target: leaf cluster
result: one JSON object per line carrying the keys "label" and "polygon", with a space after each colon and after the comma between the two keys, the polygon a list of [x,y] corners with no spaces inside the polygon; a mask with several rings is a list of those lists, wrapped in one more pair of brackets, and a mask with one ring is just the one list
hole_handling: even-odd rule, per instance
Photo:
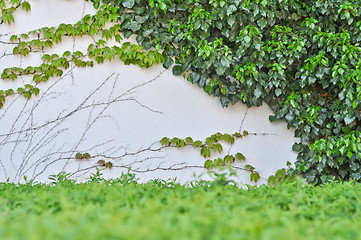
{"label": "leaf cluster", "polygon": [[[47,48],[51,48],[56,44],[60,44],[64,37],[81,37],[85,35],[91,36],[95,42],[88,45],[86,52],[76,51],[66,51],[62,54],[43,54],[41,59],[43,63],[38,66],[28,66],[23,68],[17,67],[6,68],[1,71],[1,79],[15,81],[19,76],[31,75],[34,85],[28,84],[32,88],[27,91],[23,90],[29,87],[25,87],[19,88],[16,92],[12,89],[2,90],[0,93],[0,109],[4,104],[6,97],[16,94],[23,94],[25,98],[29,99],[32,95],[38,95],[40,89],[35,86],[42,82],[47,82],[50,78],[63,76],[65,70],[73,66],[80,67],[93,67],[95,63],[100,64],[105,62],[106,60],[111,61],[116,58],[124,62],[125,65],[134,64],[143,67],[148,68],[154,64],[158,64],[164,61],[163,55],[156,50],[145,50],[142,46],[123,41],[120,30],[119,16],[117,12],[118,8],[102,5],[94,16],[85,15],[81,20],[74,24],[61,24],[56,27],[45,27],[18,35],[11,35],[10,42],[15,45],[12,54],[17,55],[28,56],[29,54],[38,52]],[[108,41],[113,39],[118,45],[109,46]],[[22,3],[26,5],[26,1]]]}
{"label": "leaf cluster", "polygon": [[30,11],[31,7],[31,6],[28,1],[22,0],[0,0],[0,24],[4,24],[2,23],[9,24],[9,25],[15,21],[14,19],[14,15],[13,14],[16,10],[21,8],[21,9],[26,11],[26,12]]}
{"label": "leaf cluster", "polygon": [[[181,139],[177,137],[169,138],[164,136],[160,141],[161,145],[166,147],[173,146],[177,147],[178,149],[187,146],[191,146],[200,149],[200,155],[204,157],[206,160],[204,164],[204,167],[209,170],[214,168],[219,167],[229,166],[237,160],[240,162],[244,162],[246,159],[242,153],[238,152],[233,155],[228,154],[222,157],[219,157],[215,159],[208,159],[206,158],[211,158],[211,153],[217,153],[221,154],[223,151],[223,146],[221,142],[232,144],[238,139],[242,138],[249,135],[248,131],[243,131],[243,133],[237,132],[233,134],[223,134],[219,132],[215,134],[213,134],[204,141],[198,140],[194,140],[190,137],[186,137],[185,139]],[[260,175],[251,165],[247,164],[243,170],[249,171],[251,173],[250,177],[252,181],[256,182],[260,179]]]}

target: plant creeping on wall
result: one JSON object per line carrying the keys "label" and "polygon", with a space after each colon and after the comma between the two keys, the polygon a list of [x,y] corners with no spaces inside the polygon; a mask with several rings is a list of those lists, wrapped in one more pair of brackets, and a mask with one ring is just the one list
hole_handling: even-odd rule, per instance
{"label": "plant creeping on wall", "polygon": [[[127,64],[137,64],[142,67],[148,67],[155,63],[162,63],[165,68],[172,68],[174,75],[182,75],[189,81],[204,89],[208,94],[218,97],[223,107],[243,101],[248,106],[259,106],[263,103],[269,104],[274,113],[269,120],[274,121],[282,119],[296,129],[295,135],[300,138],[300,142],[294,144],[293,148],[298,154],[295,170],[306,177],[309,182],[320,183],[335,178],[361,180],[361,59],[361,4],[355,0],[252,0],[103,0],[91,0],[98,12],[94,16],[87,15],[76,24],[62,24],[56,27],[39,29],[28,33],[11,37],[11,41],[16,44],[12,53],[25,56],[38,49],[49,48],[60,43],[64,36],[92,36],[97,40],[87,48],[87,52],[75,52],[67,51],[60,55],[43,55],[43,64],[33,67],[4,69],[0,78],[14,80],[20,75],[32,75],[34,82],[16,90],[9,89],[0,91],[0,106],[6,100],[6,96],[14,94],[23,94],[27,99],[38,92],[37,84],[59,75],[72,63],[79,67],[86,67],[119,57]],[[110,38],[124,44],[120,46],[109,46],[107,43]],[[138,44],[124,43],[122,41],[134,35]],[[0,4],[1,10],[6,7]]]}

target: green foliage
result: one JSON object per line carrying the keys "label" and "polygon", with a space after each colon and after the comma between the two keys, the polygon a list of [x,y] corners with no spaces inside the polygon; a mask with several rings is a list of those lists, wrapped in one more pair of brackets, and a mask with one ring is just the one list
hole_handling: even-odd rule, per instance
{"label": "green foliage", "polygon": [[104,160],[98,160],[98,162],[97,162],[99,166],[101,166],[107,168],[112,169],[113,165],[113,163],[109,161],[107,162]]}
{"label": "green foliage", "polygon": [[91,157],[89,153],[82,153],[84,154],[80,153],[77,153],[75,156],[75,157],[77,160],[90,159]]}
{"label": "green foliage", "polygon": [[194,182],[192,187],[177,184],[173,181],[155,180],[142,184],[138,184],[133,174],[125,173],[117,179],[103,180],[100,173],[95,173],[90,181],[83,183],[76,183],[66,180],[63,174],[51,185],[33,183],[29,184],[0,183],[0,222],[2,226],[0,232],[2,238],[10,240],[23,239],[282,239],[288,239],[294,235],[298,239],[357,239],[361,238],[359,229],[361,202],[361,186],[353,182],[324,184],[320,187],[305,185],[296,180],[269,187],[265,186],[242,189],[227,183],[228,179],[222,175],[216,176],[214,182]]}
{"label": "green foliage", "polygon": [[4,24],[2,23],[9,24],[9,25],[15,21],[13,13],[18,9],[21,8],[21,9],[26,11],[26,12],[30,11],[31,7],[28,1],[20,0],[0,0],[0,24]]}
{"label": "green foliage", "polygon": [[[126,37],[136,33],[138,42],[146,49],[150,48],[163,49],[164,67],[173,66],[174,75],[182,75],[189,81],[197,84],[209,94],[219,97],[223,107],[241,101],[250,106],[258,106],[265,102],[271,107],[274,113],[270,120],[286,119],[289,127],[296,127],[296,137],[300,137],[300,143],[295,144],[293,149],[299,153],[295,167],[298,173],[304,174],[309,182],[321,183],[336,176],[346,180],[352,179],[361,180],[359,166],[361,162],[360,149],[348,143],[346,139],[356,139],[352,142],[357,146],[359,134],[361,130],[361,65],[360,61],[361,47],[361,3],[355,0],[273,1],[269,0],[257,1],[247,1],[231,0],[226,1],[202,0],[145,1],[135,0],[125,8],[123,1],[107,1],[102,2],[118,7],[122,31]],[[322,139],[326,139],[332,150],[324,151]],[[205,156],[209,156],[209,150],[204,147],[203,152]],[[345,148],[352,149],[345,153]]]}
{"label": "green foliage", "polygon": [[[309,182],[318,183],[324,182],[335,177],[347,180],[361,180],[361,151],[359,141],[361,129],[361,45],[361,3],[357,0],[324,0],[290,1],[262,0],[251,1],[229,0],[91,0],[98,12],[93,16],[86,16],[76,24],[61,24],[56,27],[38,29],[26,34],[11,37],[11,41],[17,44],[12,53],[25,56],[38,49],[50,48],[61,41],[63,36],[101,36],[94,45],[90,45],[86,53],[65,53],[61,56],[46,55],[41,66],[24,68],[7,68],[2,73],[0,78],[14,80],[20,75],[32,75],[35,85],[52,77],[62,75],[72,61],[78,67],[93,66],[94,62],[99,63],[119,57],[127,64],[137,64],[142,67],[148,67],[155,63],[162,63],[165,68],[172,67],[174,75],[182,75],[189,81],[204,89],[208,94],[219,97],[222,105],[226,106],[241,101],[249,106],[258,106],[265,102],[270,106],[274,113],[270,118],[271,122],[281,119],[287,120],[288,126],[296,129],[295,135],[301,140],[292,147],[298,154],[298,159],[294,166],[297,172],[304,175]],[[9,6],[2,0],[0,6],[2,13],[1,24],[14,22],[12,12],[21,5],[26,11],[30,8],[26,1],[13,0]],[[0,92],[0,108],[4,104],[6,97],[16,93],[28,98],[38,93],[21,87],[17,92],[11,89]],[[117,47],[105,45],[110,38],[119,42],[124,38],[136,35],[136,41],[140,46],[128,44]],[[215,147],[203,146],[202,155],[208,158]],[[170,143],[179,147],[190,142],[184,141]],[[193,145],[200,147],[203,143],[195,141]],[[216,165],[221,165],[219,158]],[[106,29],[107,24],[112,26]]]}
{"label": "green foliage", "polygon": [[[77,51],[73,52],[67,51],[60,55],[56,54],[43,54],[42,59],[43,63],[39,66],[28,66],[24,68],[17,67],[5,68],[0,75],[2,79],[15,81],[20,76],[31,75],[33,80],[34,86],[29,84],[16,92],[10,89],[0,92],[0,107],[2,107],[7,97],[16,94],[22,94],[26,99],[30,99],[34,95],[38,95],[39,89],[35,86],[43,82],[47,82],[50,78],[63,76],[65,70],[69,69],[73,64],[77,67],[93,67],[95,63],[100,64],[117,58],[123,61],[126,65],[133,64],[148,68],[154,64],[158,64],[164,62],[164,57],[159,51],[149,49],[145,50],[142,46],[126,42],[122,42],[123,38],[120,34],[121,25],[119,22],[118,7],[112,7],[105,5],[101,5],[94,16],[86,15],[78,22],[74,24],[61,24],[56,27],[45,27],[18,35],[14,35],[10,37],[10,41],[15,44],[12,54],[17,55],[27,56],[33,52],[50,48],[60,43],[64,37],[81,37],[85,35],[91,36],[96,41],[88,46],[87,52],[83,52]],[[107,41],[114,39],[119,45],[108,46]],[[30,9],[27,2],[20,1],[24,9]],[[105,24],[111,25],[110,27]]]}
{"label": "green foliage", "polygon": [[275,185],[286,182],[293,181],[296,179],[294,169],[291,169],[291,163],[289,162],[287,162],[287,169],[283,168],[276,171],[275,175],[273,175],[269,176],[268,180],[268,184],[271,185]]}
{"label": "green foliage", "polygon": [[[171,138],[163,137],[160,141],[161,145],[166,147],[173,146],[177,147],[178,149],[187,146],[191,146],[195,148],[200,148],[200,155],[204,157],[206,160],[204,164],[204,167],[209,170],[214,168],[219,167],[229,166],[237,160],[243,163],[246,159],[242,153],[237,153],[233,155],[226,155],[223,157],[219,157],[215,159],[207,159],[211,157],[212,153],[217,153],[221,154],[223,150],[223,146],[220,142],[224,142],[229,144],[233,144],[236,139],[240,139],[249,134],[246,130],[242,132],[244,133],[236,132],[233,134],[227,134],[217,133],[207,137],[205,141],[198,140],[194,141],[191,137],[187,137],[184,139],[180,139],[176,137]],[[243,170],[249,171],[251,173],[250,180],[256,182],[260,179],[259,173],[255,171],[255,168],[248,164],[247,164]],[[211,173],[215,173],[212,170]]]}

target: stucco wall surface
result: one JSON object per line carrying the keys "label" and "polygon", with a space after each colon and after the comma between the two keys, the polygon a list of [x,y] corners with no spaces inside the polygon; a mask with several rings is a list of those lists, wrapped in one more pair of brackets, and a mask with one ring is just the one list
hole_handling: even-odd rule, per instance
{"label": "stucco wall surface", "polygon": [[[246,162],[233,164],[238,174],[237,181],[246,184],[250,183],[248,171],[241,170],[245,164],[251,164],[261,175],[260,183],[264,183],[269,175],[274,174],[276,170],[285,166],[287,161],[294,162],[297,156],[291,149],[295,140],[293,130],[288,130],[285,122],[270,123],[267,117],[273,113],[267,105],[249,109],[240,103],[222,109],[219,99],[209,96],[197,86],[190,83],[181,77],[173,76],[171,70],[166,70],[160,65],[145,69],[135,66],[126,66],[119,59],[89,68],[81,69],[75,67],[65,72],[64,77],[54,78],[38,86],[41,90],[39,95],[28,100],[20,96],[9,98],[0,112],[0,180],[22,181],[24,176],[39,181],[46,182],[49,175],[64,171],[70,173],[72,177],[83,180],[96,171],[97,162],[102,159],[113,162],[113,169],[100,168],[105,177],[116,177],[129,168],[143,181],[156,178],[176,178],[183,183],[196,178],[205,171],[203,165],[205,160],[198,151],[189,146],[183,149],[169,148],[162,148],[159,141],[163,136],[184,138],[188,136],[201,141],[215,132],[230,133],[246,130],[251,134],[231,145],[224,144],[224,149],[221,155],[240,152],[246,157]],[[87,47],[93,40],[89,37],[77,38],[66,38],[53,48],[24,57],[11,55],[13,44],[7,44],[11,35],[25,33],[38,28],[56,26],[62,23],[75,23],[85,15],[95,13],[92,5],[82,0],[29,0],[32,7],[31,12],[16,11],[15,23],[9,26],[4,24],[0,25],[0,71],[7,67],[22,67],[39,65],[41,56],[46,53],[61,53],[67,50],[79,50],[85,52]],[[0,89],[17,88],[28,82],[30,78],[20,77],[16,81],[0,80]],[[91,154],[90,160],[77,160],[74,155],[79,152]]]}

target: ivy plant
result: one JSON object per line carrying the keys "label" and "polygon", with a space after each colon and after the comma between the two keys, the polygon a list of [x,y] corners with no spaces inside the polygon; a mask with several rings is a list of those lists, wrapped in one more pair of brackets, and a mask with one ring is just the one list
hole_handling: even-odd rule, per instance
{"label": "ivy plant", "polygon": [[[216,167],[220,167],[229,166],[236,161],[243,162],[246,160],[245,156],[239,152],[233,155],[228,154],[222,157],[219,157],[215,159],[211,159],[212,153],[217,153],[221,154],[223,151],[223,147],[222,142],[232,144],[238,139],[248,136],[249,133],[247,131],[243,131],[243,133],[237,132],[233,134],[229,134],[227,133],[223,134],[219,132],[215,134],[213,134],[204,141],[198,140],[194,140],[190,137],[186,137],[185,139],[181,139],[177,137],[170,138],[168,137],[163,137],[160,141],[162,145],[166,147],[173,146],[178,148],[183,148],[186,146],[190,146],[200,150],[200,155],[207,159],[204,164],[204,167],[209,170]],[[253,166],[247,164],[241,169],[250,172],[250,180],[256,182],[260,179],[260,176]]]}
{"label": "ivy plant", "polygon": [[[93,16],[88,15],[76,24],[61,24],[56,27],[39,29],[28,33],[11,37],[11,41],[16,44],[12,53],[25,56],[38,49],[49,48],[61,42],[63,36],[78,36],[89,35],[95,37],[95,43],[88,46],[87,52],[65,52],[61,55],[44,55],[42,65],[23,68],[12,68],[4,69],[1,75],[2,79],[16,80],[18,75],[33,75],[34,84],[15,89],[0,90],[0,108],[8,96],[15,94],[23,94],[26,99],[38,93],[37,84],[46,81],[50,78],[62,75],[71,62],[80,67],[87,67],[119,57],[127,64],[137,64],[142,67],[148,67],[155,63],[163,63],[164,68],[172,68],[173,74],[183,76],[189,81],[199,86],[210,95],[218,97],[223,107],[240,102],[253,106],[259,106],[264,103],[270,106],[274,114],[270,117],[270,121],[285,120],[290,128],[296,128],[295,136],[300,138],[299,142],[294,144],[293,149],[299,154],[295,166],[296,172],[303,175],[309,182],[320,183],[336,178],[361,181],[361,146],[360,142],[361,122],[361,46],[361,3],[356,0],[176,0],[90,0],[98,12]],[[31,9],[26,1],[12,0],[8,6],[4,1],[0,1],[2,12],[2,23],[12,23],[11,13],[17,8]],[[120,46],[107,46],[107,40],[113,39],[119,42],[134,35],[138,44],[124,43]]]}
{"label": "ivy plant", "polygon": [[203,0],[114,1],[101,1],[119,8],[121,30],[127,38],[135,33],[138,43],[146,49],[162,49],[164,58],[163,66],[167,68],[172,67],[174,75],[182,75],[189,81],[204,89],[208,94],[219,97],[222,105],[226,107],[239,101],[251,106],[258,106],[266,102],[275,114],[269,117],[271,121],[283,119],[287,121],[288,126],[296,129],[295,136],[300,138],[300,142],[294,145],[293,150],[298,152],[298,159],[294,166],[297,172],[304,175],[309,182],[320,183],[336,178],[361,180],[361,150],[360,146],[361,94],[360,70],[361,10],[359,1],[331,0],[293,1],[259,0],[251,1],[229,0],[225,1]]}

